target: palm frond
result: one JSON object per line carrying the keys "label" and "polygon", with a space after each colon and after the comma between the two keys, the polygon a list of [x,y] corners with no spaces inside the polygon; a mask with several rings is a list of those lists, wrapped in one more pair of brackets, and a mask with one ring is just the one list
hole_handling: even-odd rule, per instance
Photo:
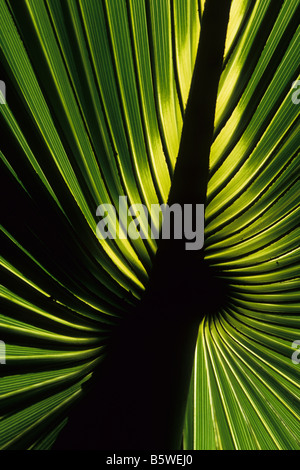
{"label": "palm frond", "polygon": [[[94,370],[105,360],[113,328],[138,305],[148,283],[158,244],[152,238],[98,240],[96,233],[96,207],[105,202],[118,207],[120,194],[127,196],[128,205],[142,202],[147,208],[167,201],[175,168],[203,18],[204,1],[156,0],[42,0],[0,0],[0,79],[6,83],[6,104],[0,104],[1,137],[0,142],[1,187],[0,338],[6,345],[6,364],[0,364],[0,449],[51,449],[69,414],[82,397]],[[226,286],[215,315],[205,315],[199,302],[199,316],[206,316],[200,325],[184,430],[185,449],[299,449],[299,402],[298,365],[291,362],[292,344],[299,336],[299,108],[292,100],[292,83],[299,78],[299,0],[232,0],[222,73],[219,85],[208,180],[204,255],[215,276],[211,294],[218,297],[217,286]]]}

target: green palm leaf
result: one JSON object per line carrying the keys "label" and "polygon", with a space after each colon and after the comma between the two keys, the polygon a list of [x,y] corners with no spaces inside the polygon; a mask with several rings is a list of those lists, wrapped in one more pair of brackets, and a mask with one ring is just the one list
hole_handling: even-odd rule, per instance
{"label": "green palm leaf", "polygon": [[[178,402],[168,405],[179,416],[165,418],[170,427],[159,431],[171,434],[170,422],[182,432],[182,413],[185,409],[185,390],[189,385],[189,364],[195,357],[183,431],[185,449],[299,449],[299,400],[298,365],[292,362],[293,342],[299,338],[299,107],[293,100],[292,83],[299,78],[299,24],[300,6],[298,0],[232,0],[215,110],[213,139],[209,144],[209,177],[206,189],[205,174],[177,172],[177,180],[184,190],[193,189],[206,197],[205,244],[195,268],[200,277],[190,283],[194,287],[205,278],[208,297],[202,291],[195,304],[185,298],[177,319],[175,295],[161,304],[171,310],[163,324],[154,307],[139,315],[150,278],[165,288],[164,269],[158,277],[152,272],[159,242],[151,238],[99,240],[96,235],[96,207],[105,202],[118,207],[120,194],[127,196],[128,204],[142,203],[150,210],[151,204],[166,203],[176,180],[175,161],[203,163],[201,154],[180,147],[183,131],[191,129],[186,112],[196,59],[198,43],[210,27],[204,13],[204,0],[67,0],[0,0],[0,79],[6,83],[6,104],[0,104],[1,135],[0,148],[2,210],[1,215],[0,339],[6,344],[6,364],[0,364],[0,449],[50,449],[60,433],[68,432],[67,418],[78,410],[96,375],[102,388],[108,376],[106,369],[120,326],[127,325],[115,354],[122,369],[122,347],[129,349],[140,322],[148,330],[149,362],[160,359],[165,372],[173,361],[187,370],[178,386]],[[189,352],[177,356],[172,342],[182,327],[183,338],[186,324],[193,332],[187,333]],[[210,69],[200,57],[194,77],[211,82]],[[184,291],[191,280],[183,270],[177,285]],[[210,40],[202,54],[208,61],[217,44]],[[99,406],[105,410],[109,393],[116,394],[116,380]],[[147,409],[149,395],[143,395],[138,402]],[[172,260],[180,273],[180,251]],[[204,132],[206,115],[195,124]],[[165,403],[174,401],[161,389]],[[160,342],[165,345],[166,355],[161,356]],[[201,98],[208,92],[199,86]],[[194,310],[191,324],[189,308]]]}

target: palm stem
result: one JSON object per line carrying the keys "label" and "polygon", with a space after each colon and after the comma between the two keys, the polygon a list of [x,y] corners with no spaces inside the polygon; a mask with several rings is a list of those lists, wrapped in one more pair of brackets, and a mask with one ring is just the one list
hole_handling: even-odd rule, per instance
{"label": "palm stem", "polygon": [[[185,410],[199,323],[206,312],[205,292],[210,286],[204,285],[207,275],[203,260],[203,251],[186,251],[184,246],[185,240],[161,240],[147,289],[138,309],[134,311],[131,320],[125,319],[111,346],[111,354],[104,370],[100,370],[94,386],[94,400],[90,396],[81,417],[85,417],[85,429],[97,429],[89,446],[117,449],[125,448],[138,449],[175,449],[180,448]],[[209,155],[213,132],[216,100],[219,80],[222,68],[225,41],[231,1],[207,0],[204,13],[198,50],[191,88],[185,115],[180,147],[168,203],[191,204],[205,203],[209,168]],[[72,434],[72,447],[83,447],[82,439],[75,441],[76,434]],[[71,423],[74,431],[75,423]],[[105,410],[101,407],[104,402]]]}

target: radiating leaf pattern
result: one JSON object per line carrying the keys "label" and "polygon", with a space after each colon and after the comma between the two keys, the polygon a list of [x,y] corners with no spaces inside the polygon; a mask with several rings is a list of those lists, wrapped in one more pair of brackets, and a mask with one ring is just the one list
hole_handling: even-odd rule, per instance
{"label": "radiating leaf pattern", "polygon": [[[6,342],[6,365],[0,365],[0,448],[5,449],[49,449],[64,425],[69,411],[82,396],[82,386],[103,359],[111,327],[139,301],[148,278],[157,246],[153,239],[99,241],[96,236],[96,207],[103,202],[118,206],[119,195],[126,195],[130,203],[152,204],[166,202],[175,164],[201,26],[204,1],[192,0],[65,0],[0,0],[1,77],[7,84],[7,104],[0,106],[1,131],[0,148],[3,209],[1,219],[1,284],[0,339]],[[291,363],[292,342],[299,338],[299,107],[291,101],[291,83],[299,77],[299,0],[233,0],[216,110],[215,133],[211,151],[206,217],[205,258],[228,287],[228,297],[216,316],[205,318],[200,327],[183,441],[186,449],[299,449],[299,365]]]}
{"label": "radiating leaf pattern", "polygon": [[[185,437],[185,446],[203,449],[299,449],[299,371],[291,360],[291,344],[299,335],[299,202],[299,109],[291,101],[291,83],[299,74],[299,63],[297,59],[299,47],[299,2],[284,2],[274,16],[274,2],[256,2],[248,16],[223,73],[220,84],[216,122],[216,133],[211,152],[211,174],[208,191],[208,205],[206,215],[206,258],[229,286],[229,295],[226,303],[215,318],[205,319],[201,324],[195,360],[195,366],[188,407]],[[254,47],[256,36],[264,23],[264,40]]]}

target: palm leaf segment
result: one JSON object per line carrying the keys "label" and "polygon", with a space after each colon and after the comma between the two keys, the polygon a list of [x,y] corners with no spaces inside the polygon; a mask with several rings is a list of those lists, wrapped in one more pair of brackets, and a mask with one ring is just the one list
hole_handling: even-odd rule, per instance
{"label": "palm leaf segment", "polygon": [[[126,195],[130,203],[152,204],[166,202],[178,151],[184,115],[196,55],[204,3],[196,0],[124,1],[97,0],[61,2],[57,0],[16,2],[0,0],[1,77],[7,85],[7,104],[0,106],[1,126],[0,144],[2,192],[1,239],[1,338],[6,344],[6,365],[0,365],[0,444],[2,449],[49,449],[67,419],[68,411],[82,395],[82,385],[105,356],[106,346],[113,325],[139,301],[147,281],[157,247],[155,240],[98,240],[95,233],[97,205],[110,202],[117,208],[119,195]],[[299,312],[299,109],[292,100],[291,84],[299,77],[299,0],[273,1],[233,0],[228,28],[223,71],[219,86],[207,197],[205,243],[205,258],[227,285],[230,294],[215,316],[205,317],[200,326],[184,431],[184,446],[189,449],[298,449],[299,366],[291,361],[291,343],[298,339]]]}

